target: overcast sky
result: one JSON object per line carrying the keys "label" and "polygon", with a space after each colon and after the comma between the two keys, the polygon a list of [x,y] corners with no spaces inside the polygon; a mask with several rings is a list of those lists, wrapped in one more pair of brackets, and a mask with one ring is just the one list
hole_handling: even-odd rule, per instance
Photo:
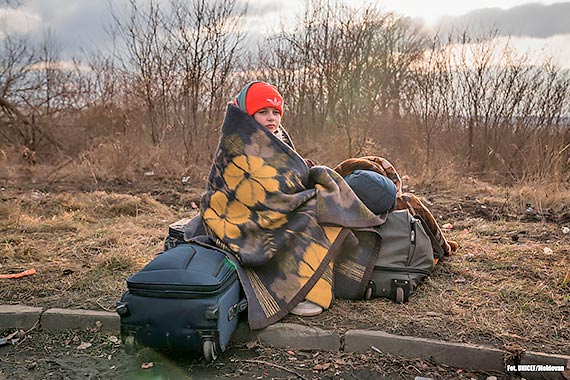
{"label": "overcast sky", "polygon": [[[510,35],[519,48],[537,54],[542,51],[554,57],[560,65],[570,68],[570,1],[481,0],[386,0],[377,2],[383,11],[391,11],[420,20],[428,26],[442,30],[472,28],[480,28],[484,30],[498,29],[501,34]],[[20,0],[21,6],[15,9],[7,7],[4,1],[0,0],[0,30],[34,33],[40,35],[49,28],[59,42],[62,52],[66,55],[76,54],[82,46],[89,50],[94,47],[102,47],[109,39],[104,29],[112,24],[109,1],[103,0]],[[281,18],[295,18],[294,12],[302,11],[305,0],[249,0],[250,8],[255,25],[263,32],[267,29],[260,24],[262,20],[273,20],[275,26]],[[365,0],[344,0],[348,5],[359,6],[365,4]],[[127,0],[112,0],[115,5],[125,4]]]}

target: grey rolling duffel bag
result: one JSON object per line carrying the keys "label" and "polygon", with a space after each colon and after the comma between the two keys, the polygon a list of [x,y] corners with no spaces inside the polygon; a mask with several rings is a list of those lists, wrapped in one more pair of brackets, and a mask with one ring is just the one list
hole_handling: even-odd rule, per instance
{"label": "grey rolling duffel bag", "polygon": [[389,213],[385,223],[378,227],[377,231],[381,239],[380,251],[365,293],[365,298],[382,297],[389,298],[398,303],[406,302],[410,295],[414,293],[419,283],[433,272],[436,261],[443,257],[443,250],[420,217],[410,214],[408,210],[396,210]]}

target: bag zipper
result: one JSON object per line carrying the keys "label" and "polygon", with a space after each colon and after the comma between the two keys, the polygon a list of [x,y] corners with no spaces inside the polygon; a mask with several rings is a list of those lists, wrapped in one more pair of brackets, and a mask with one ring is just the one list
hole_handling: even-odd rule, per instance
{"label": "bag zipper", "polygon": [[235,278],[237,280],[237,274],[235,270],[230,270],[221,280],[219,284],[211,285],[184,285],[162,284],[140,284],[132,283],[128,285],[128,290],[130,294],[146,297],[169,298],[207,298],[222,293],[233,284]]}
{"label": "bag zipper", "polygon": [[410,266],[410,264],[412,260],[415,255],[416,247],[416,227],[415,218],[414,220],[412,216],[412,219],[410,219],[410,250],[407,259],[406,263],[406,267]]}

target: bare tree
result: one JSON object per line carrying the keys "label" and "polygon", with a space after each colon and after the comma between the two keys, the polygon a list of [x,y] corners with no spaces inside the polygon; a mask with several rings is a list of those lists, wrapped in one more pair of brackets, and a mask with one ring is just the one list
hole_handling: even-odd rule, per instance
{"label": "bare tree", "polygon": [[151,142],[156,145],[160,143],[163,128],[168,124],[168,113],[164,106],[168,103],[166,95],[172,82],[173,68],[174,61],[172,41],[168,39],[164,32],[163,23],[163,12],[154,0],[149,0],[146,7],[141,8],[136,0],[129,0],[130,13],[127,21],[123,21],[118,13],[113,14],[117,27],[115,31],[126,47],[126,56],[119,56],[119,60],[122,64],[124,76],[129,82],[130,92],[135,98],[142,101],[146,109],[146,121],[142,121],[149,126]]}
{"label": "bare tree", "polygon": [[243,39],[240,29],[240,19],[244,14],[245,8],[238,8],[236,0],[213,1],[199,0],[187,1],[173,0],[162,9],[155,1],[151,0],[142,9],[137,1],[131,0],[129,4],[130,14],[128,21],[122,21],[120,15],[115,15],[117,36],[126,44],[126,55],[120,58],[124,75],[129,81],[130,94],[144,102],[152,144],[160,144],[167,134],[178,133],[183,142],[189,162],[200,159],[203,151],[203,142],[211,140],[210,135],[221,119],[222,109],[231,86],[232,72],[239,67],[239,49]]}
{"label": "bare tree", "polygon": [[2,140],[17,146],[21,145],[31,152],[36,151],[41,143],[47,143],[57,148],[62,148],[60,144],[51,136],[51,132],[46,129],[42,119],[45,114],[50,112],[49,106],[51,102],[50,93],[41,91],[48,89],[47,83],[48,75],[42,76],[42,56],[31,49],[25,39],[19,39],[8,36],[4,40],[2,57],[0,79],[0,107],[6,128],[2,128]]}
{"label": "bare tree", "polygon": [[279,86],[285,94],[290,107],[295,111],[295,124],[305,124],[299,131],[312,137],[333,132],[340,129],[345,132],[348,142],[348,155],[357,154],[370,131],[378,128],[380,116],[392,117],[400,114],[400,104],[409,88],[412,64],[419,60],[425,45],[425,37],[415,25],[408,20],[388,13],[382,13],[373,5],[357,9],[349,7],[340,2],[319,1],[307,3],[303,16],[298,20],[296,29],[292,32],[282,31],[267,42],[271,49],[263,49],[260,55],[260,72]]}
{"label": "bare tree", "polygon": [[178,59],[176,68],[179,81],[173,101],[177,124],[181,129],[187,156],[200,161],[203,143],[207,143],[209,153],[217,141],[209,137],[221,121],[223,105],[227,102],[229,91],[234,87],[232,73],[240,68],[240,48],[243,41],[243,34],[240,30],[241,19],[246,12],[246,8],[238,8],[235,0],[212,2],[204,0],[195,0],[191,2],[175,1],[171,2],[173,15],[169,30],[170,38],[177,38],[176,55]]}
{"label": "bare tree", "polygon": [[418,128],[423,139],[421,140],[425,153],[423,161],[423,166],[429,173],[433,167],[431,161],[438,135],[446,125],[449,125],[449,119],[454,112],[453,102],[455,90],[453,84],[452,74],[448,59],[449,55],[440,44],[439,36],[435,35],[431,47],[426,52],[423,59],[411,69],[414,78],[411,94],[406,98],[405,107],[417,121]]}
{"label": "bare tree", "polygon": [[34,125],[30,119],[26,116],[20,108],[23,103],[26,96],[35,86],[32,82],[30,76],[30,66],[36,62],[36,57],[34,52],[30,49],[28,41],[11,36],[7,36],[1,43],[0,52],[0,111],[0,119],[4,125],[0,130],[1,137],[3,143],[9,143],[17,145],[24,145],[29,144],[32,139]]}

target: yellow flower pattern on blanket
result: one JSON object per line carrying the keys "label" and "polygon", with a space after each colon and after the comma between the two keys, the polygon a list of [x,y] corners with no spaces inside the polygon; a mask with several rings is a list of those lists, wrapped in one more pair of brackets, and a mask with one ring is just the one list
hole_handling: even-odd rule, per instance
{"label": "yellow flower pattern on blanket", "polygon": [[[303,282],[302,285],[310,279],[326,255],[329,248],[313,242],[306,249],[298,268],[299,279]],[[321,307],[328,308],[332,301],[332,284],[324,278],[320,278],[306,296],[306,299],[321,306]],[[325,229],[330,229],[330,236],[336,238],[341,228],[329,227],[325,227]],[[332,268],[332,262],[328,265]]]}
{"label": "yellow flower pattern on blanket", "polygon": [[208,226],[219,238],[224,239],[224,238],[235,239],[241,235],[238,225],[245,223],[250,219],[250,210],[245,206],[239,202],[235,201],[228,202],[227,196],[222,192],[219,191],[214,193],[211,198],[210,205],[205,211],[203,217],[204,221]]}
{"label": "yellow flower pattern on blanket", "polygon": [[233,158],[224,171],[223,177],[229,189],[235,191],[237,199],[247,206],[252,206],[258,203],[263,203],[266,198],[266,192],[276,192],[279,188],[279,181],[275,178],[277,171],[275,168],[265,164],[264,160],[261,157],[240,155]]}

